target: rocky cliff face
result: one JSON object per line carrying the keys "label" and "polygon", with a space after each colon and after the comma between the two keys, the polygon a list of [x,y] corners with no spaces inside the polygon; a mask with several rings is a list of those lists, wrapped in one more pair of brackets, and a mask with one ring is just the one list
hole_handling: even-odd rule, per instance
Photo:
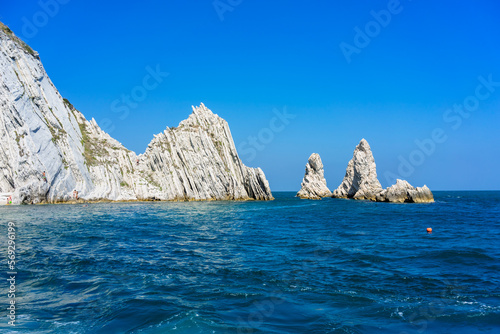
{"label": "rocky cliff face", "polygon": [[38,54],[21,41],[4,25],[0,23],[0,192],[13,193],[13,204],[67,201],[72,199],[73,190],[77,190],[81,198],[89,200],[211,200],[243,200],[250,199],[269,200],[273,198],[263,170],[246,167],[239,158],[227,122],[202,105],[193,109],[193,113],[176,128],[168,128],[152,140],[145,153],[138,155],[128,150],[102,130],[93,119],[89,121],[67,101],[63,99],[47,75],[40,61]]}
{"label": "rocky cliff face", "polygon": [[323,197],[328,197],[332,195],[331,191],[328,189],[326,181],[324,177],[324,171],[322,162],[320,157],[318,153],[313,153],[309,158],[306,166],[305,175],[301,184],[301,188],[296,196],[305,199],[320,199]]}
{"label": "rocky cliff face", "polygon": [[364,199],[375,200],[378,193],[382,191],[381,185],[377,178],[376,166],[372,152],[368,142],[364,139],[362,139],[355,149],[353,154],[353,158],[349,161],[344,178],[341,184],[333,193],[333,197],[338,198],[345,198]]}
{"label": "rocky cliff face", "polygon": [[415,188],[406,181],[398,179],[396,184],[383,190],[377,177],[375,161],[368,142],[363,138],[354,151],[353,157],[349,162],[347,167],[345,176],[341,184],[333,193],[332,197],[337,198],[343,198],[364,199],[383,202],[388,202],[401,203],[405,202],[416,203],[425,203],[434,202],[432,193],[427,186],[419,187]]}

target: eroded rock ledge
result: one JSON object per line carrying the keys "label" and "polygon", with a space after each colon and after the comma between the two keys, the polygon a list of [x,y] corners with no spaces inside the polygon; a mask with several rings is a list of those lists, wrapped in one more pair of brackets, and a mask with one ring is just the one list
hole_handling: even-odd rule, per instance
{"label": "eroded rock ledge", "polygon": [[410,185],[407,181],[398,179],[396,183],[381,192],[376,196],[376,200],[382,202],[405,203],[426,203],[434,201],[433,194],[427,186],[419,187],[414,187]]}

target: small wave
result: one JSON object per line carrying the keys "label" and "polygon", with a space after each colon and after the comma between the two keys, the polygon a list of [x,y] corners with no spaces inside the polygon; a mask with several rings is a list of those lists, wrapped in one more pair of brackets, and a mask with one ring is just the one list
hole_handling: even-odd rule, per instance
{"label": "small wave", "polygon": [[220,333],[224,333],[228,332],[226,326],[204,317],[197,311],[190,311],[179,313],[165,320],[161,321],[157,324],[133,331],[131,333],[157,334],[168,333],[191,334]]}
{"label": "small wave", "polygon": [[482,260],[491,261],[496,260],[488,255],[487,255],[485,250],[475,248],[477,249],[461,250],[442,250],[429,252],[421,256],[422,257],[439,260],[452,261],[472,259],[475,260]]}

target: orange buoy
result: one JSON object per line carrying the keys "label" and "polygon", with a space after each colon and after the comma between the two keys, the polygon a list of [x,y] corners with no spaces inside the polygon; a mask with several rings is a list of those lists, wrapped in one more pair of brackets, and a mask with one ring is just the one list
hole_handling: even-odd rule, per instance
{"label": "orange buoy", "polygon": [[428,227],[430,228],[427,228],[427,232],[430,233],[432,233],[432,228]]}

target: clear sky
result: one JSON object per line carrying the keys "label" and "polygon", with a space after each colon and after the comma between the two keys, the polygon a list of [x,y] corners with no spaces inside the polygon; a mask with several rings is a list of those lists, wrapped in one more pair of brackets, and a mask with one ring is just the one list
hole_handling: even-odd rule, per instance
{"label": "clear sky", "polygon": [[236,145],[245,164],[263,169],[274,191],[299,189],[307,159],[314,151],[321,155],[329,188],[336,188],[343,178],[347,163],[361,138],[367,139],[373,150],[381,183],[385,187],[398,175],[416,186],[426,184],[433,190],[477,190],[500,189],[500,19],[500,4],[496,1],[442,1],[424,0],[378,1],[324,0],[305,2],[276,0],[126,1],[41,0],[37,1],[2,1],[0,19],[39,53],[46,70],[60,92],[89,118],[93,118],[129,149],[142,154],[154,134],[176,125],[191,113],[191,105],[204,104],[229,122]]}

